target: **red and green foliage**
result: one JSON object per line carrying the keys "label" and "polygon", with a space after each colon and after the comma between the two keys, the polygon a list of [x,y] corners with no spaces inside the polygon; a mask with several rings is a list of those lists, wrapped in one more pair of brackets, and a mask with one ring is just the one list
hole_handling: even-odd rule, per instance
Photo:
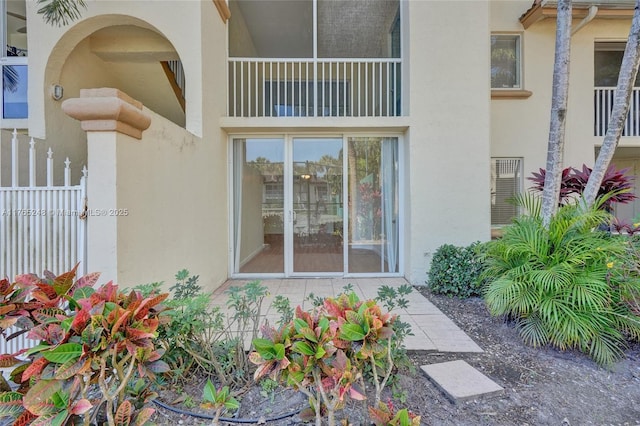
{"label": "red and green foliage", "polygon": [[419,426],[420,424],[421,417],[409,412],[407,409],[404,409],[394,412],[394,407],[391,401],[386,404],[380,402],[377,408],[369,407],[369,414],[372,421],[375,426]]}
{"label": "red and green foliage", "polygon": [[[317,425],[321,424],[321,415],[326,412],[330,426],[335,424],[335,412],[343,407],[346,397],[357,400],[365,399],[362,392],[356,389],[356,383],[364,388],[365,382],[361,372],[365,370],[365,364],[372,370],[376,392],[376,405],[378,405],[381,392],[390,376],[393,366],[391,358],[391,346],[395,316],[383,313],[374,300],[360,301],[354,293],[334,298],[326,298],[322,305],[307,313],[297,307],[294,320],[278,329],[268,328],[263,330],[264,338],[253,340],[256,351],[250,354],[251,361],[259,366],[254,375],[256,380],[266,375],[287,385],[298,389],[308,396]],[[378,369],[384,370],[384,374],[378,375]]]}
{"label": "red and green foliage", "polygon": [[[617,203],[625,204],[634,200],[636,197],[633,192],[633,177],[626,174],[629,170],[628,168],[618,170],[614,165],[610,165],[604,176],[598,192],[599,197],[607,194],[611,196],[603,203],[603,208],[610,209],[612,203]],[[585,189],[591,173],[592,169],[583,164],[582,170],[569,167],[563,169],[560,192],[560,204],[565,205],[572,197],[581,195]],[[543,191],[546,170],[541,168],[539,173],[533,171],[532,176],[527,178],[533,183],[532,189],[539,191]]]}
{"label": "red and green foliage", "polygon": [[[30,349],[0,356],[2,366],[15,366],[10,378],[20,386],[17,392],[0,393],[0,416],[14,417],[16,425],[61,425],[80,422],[87,426],[102,406],[109,425],[144,425],[154,411],[150,408],[135,409],[135,405],[142,405],[155,395],[147,392],[137,396],[143,401],[132,401],[127,394],[127,384],[137,377],[146,380],[154,379],[155,374],[167,371],[169,367],[161,360],[162,352],[156,349],[154,343],[157,328],[163,320],[161,303],[168,294],[145,297],[133,291],[127,295],[118,291],[118,287],[110,282],[94,290],[99,274],[90,274],[75,281],[76,269],[56,277],[49,273],[44,279],[30,274],[18,276],[12,284],[7,280],[0,280],[0,328],[3,332],[9,327],[14,326],[21,330],[6,338],[26,333],[28,338],[40,341],[38,345]],[[100,389],[99,395],[91,397],[90,389]],[[20,361],[20,356],[27,356],[26,361]]]}

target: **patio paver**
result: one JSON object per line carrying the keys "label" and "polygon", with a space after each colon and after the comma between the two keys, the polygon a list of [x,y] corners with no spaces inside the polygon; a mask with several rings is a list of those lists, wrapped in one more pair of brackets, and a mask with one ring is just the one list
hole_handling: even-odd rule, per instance
{"label": "patio paver", "polygon": [[503,388],[481,373],[464,361],[460,360],[421,366],[421,369],[426,373],[430,380],[444,392],[452,401],[456,403],[475,398],[481,395],[492,395],[503,392]]}
{"label": "patio paver", "polygon": [[[483,352],[481,348],[454,323],[427,299],[415,290],[408,296],[409,304],[408,309],[398,309],[393,312],[399,314],[402,320],[409,323],[412,327],[413,336],[406,337],[404,342],[407,350],[415,350],[449,352]],[[269,288],[269,295],[264,301],[265,306],[264,311],[271,322],[277,316],[276,312],[268,308],[275,297],[281,295],[288,297],[293,308],[301,304],[305,310],[313,305],[304,299],[311,293],[317,296],[334,296],[342,292],[344,286],[351,284],[354,290],[360,297],[371,298],[376,296],[378,288],[382,285],[397,287],[409,283],[401,278],[324,278],[314,279],[302,278],[300,279],[274,279],[262,280],[262,284]],[[235,285],[241,286],[250,280],[230,280],[214,292],[214,304],[224,306],[225,295],[224,291],[229,287]]]}

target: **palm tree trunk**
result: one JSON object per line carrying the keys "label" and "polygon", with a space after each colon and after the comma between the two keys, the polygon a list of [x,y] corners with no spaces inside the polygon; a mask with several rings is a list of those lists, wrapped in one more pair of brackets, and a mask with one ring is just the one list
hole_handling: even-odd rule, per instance
{"label": "palm tree trunk", "polygon": [[601,149],[583,194],[584,207],[591,207],[595,202],[603,178],[612,159],[622,133],[629,108],[633,88],[640,62],[640,0],[637,0],[628,39],[620,69],[618,81],[614,96],[613,106],[608,126]]}
{"label": "palm tree trunk", "polygon": [[542,218],[545,226],[549,224],[558,207],[560,189],[562,176],[565,126],[568,98],[571,32],[572,6],[571,0],[559,0],[557,7],[556,36],[552,99],[549,138],[548,143],[545,179],[542,200]]}

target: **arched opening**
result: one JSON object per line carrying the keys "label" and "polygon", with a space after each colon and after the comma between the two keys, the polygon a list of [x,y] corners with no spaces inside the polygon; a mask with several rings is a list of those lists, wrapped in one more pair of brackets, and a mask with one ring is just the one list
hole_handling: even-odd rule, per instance
{"label": "arched opening", "polygon": [[[172,43],[156,28],[143,20],[125,15],[99,15],[79,22],[68,30],[58,41],[51,51],[44,70],[42,115],[37,112],[39,105],[32,109],[33,125],[38,126],[39,120],[44,118],[44,134],[47,146],[52,146],[54,151],[70,158],[72,165],[78,165],[72,171],[72,180],[79,178],[80,168],[86,163],[87,153],[85,132],[81,130],[80,123],[67,116],[61,109],[61,103],[66,99],[79,97],[81,89],[108,87],[119,89],[140,102],[146,107],[181,127],[185,127],[185,80],[179,55]],[[63,90],[63,99],[55,99],[52,92],[53,86],[60,86]]]}

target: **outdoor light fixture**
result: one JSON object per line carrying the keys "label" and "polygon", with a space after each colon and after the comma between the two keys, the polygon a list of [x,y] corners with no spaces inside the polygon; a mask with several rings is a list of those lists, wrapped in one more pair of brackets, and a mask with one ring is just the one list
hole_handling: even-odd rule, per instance
{"label": "outdoor light fixture", "polygon": [[60,85],[58,85],[57,84],[52,86],[51,91],[51,95],[54,100],[58,101],[62,99],[63,97],[63,87]]}
{"label": "outdoor light fixture", "polygon": [[308,180],[312,177],[311,176],[310,174],[301,174],[300,177],[301,179]]}

